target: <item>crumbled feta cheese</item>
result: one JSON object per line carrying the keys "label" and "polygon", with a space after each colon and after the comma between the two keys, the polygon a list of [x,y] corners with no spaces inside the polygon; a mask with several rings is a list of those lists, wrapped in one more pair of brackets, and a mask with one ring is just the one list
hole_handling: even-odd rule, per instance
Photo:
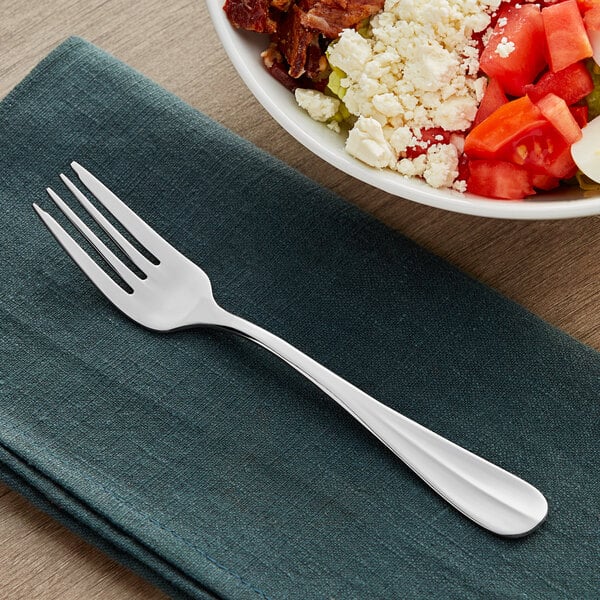
{"label": "crumbled feta cheese", "polygon": [[392,130],[393,131],[390,137],[389,142],[392,147],[396,152],[399,155],[407,150],[407,148],[412,147],[418,142],[410,127],[402,126]]}
{"label": "crumbled feta cheese", "polygon": [[488,82],[486,78],[480,77],[482,78],[477,79],[474,84],[474,88],[476,100],[479,105],[484,95]]}
{"label": "crumbled feta cheese", "polygon": [[468,46],[464,48],[462,55],[464,56],[463,61],[463,67],[467,75],[476,76],[479,69],[479,51],[477,47],[472,46]]}
{"label": "crumbled feta cheese", "polygon": [[[359,118],[350,131],[346,147],[349,153],[370,165],[381,167],[389,166],[408,176],[423,176],[433,187],[452,187],[458,174],[458,149],[451,144],[437,143],[443,140],[438,138],[432,146],[421,141],[420,129],[440,127],[448,131],[463,131],[469,128],[474,118],[485,87],[486,78],[478,77],[479,59],[476,42],[472,38],[473,34],[490,30],[491,15],[504,0],[386,0],[383,11],[371,18],[368,38],[351,29],[344,30],[337,41],[331,44],[327,53],[330,64],[346,73],[340,84],[345,88],[344,103],[350,113]],[[426,150],[411,159],[406,156],[407,149],[421,147]],[[502,51],[511,52],[510,43],[507,39]]]}
{"label": "crumbled feta cheese", "polygon": [[417,176],[422,176],[427,166],[427,156],[422,154],[413,159],[403,158],[398,161],[395,168],[403,175],[414,177]]}
{"label": "crumbled feta cheese", "polygon": [[422,175],[428,184],[435,188],[446,187],[451,187],[458,174],[458,152],[455,146],[451,144],[434,144],[427,149],[427,165]]}
{"label": "crumbled feta cheese", "polygon": [[487,46],[490,40],[492,35],[494,32],[494,28],[490,26],[490,27],[486,29],[483,35],[481,40],[484,47]]}
{"label": "crumbled feta cheese", "polygon": [[508,40],[508,38],[503,36],[497,46],[495,51],[500,57],[505,58],[509,56],[515,49],[515,45],[514,42]]}
{"label": "crumbled feta cheese", "polygon": [[456,179],[451,188],[459,192],[463,193],[467,191],[467,183],[465,180],[462,180]]}
{"label": "crumbled feta cheese", "polygon": [[308,112],[312,119],[322,122],[326,122],[332,118],[338,112],[340,105],[340,101],[324,94],[316,90],[299,88],[295,90],[295,99],[299,106]]}
{"label": "crumbled feta cheese", "polygon": [[387,117],[394,117],[399,115],[403,112],[403,108],[401,104],[394,94],[389,92],[382,94],[378,94],[373,97],[373,106],[382,114]]}
{"label": "crumbled feta cheese", "polygon": [[[362,36],[353,29],[348,29],[343,31],[343,35],[341,35],[334,45],[329,46],[328,55],[330,64],[334,65],[346,73],[349,78],[356,79],[360,77],[365,65],[372,59],[372,47],[370,41]],[[331,52],[335,53],[335,63],[331,61]]]}
{"label": "crumbled feta cheese", "polygon": [[433,119],[436,125],[441,127],[449,131],[465,130],[469,128],[476,115],[478,104],[475,95],[463,96],[457,95],[447,99],[439,104],[432,112]]}
{"label": "crumbled feta cheese", "polygon": [[396,161],[396,156],[390,145],[384,136],[381,124],[373,118],[360,116],[355,125],[349,133],[346,143],[346,151],[353,156],[371,166],[380,168],[393,166]]}
{"label": "crumbled feta cheese", "polygon": [[341,133],[341,129],[340,125],[337,121],[333,120],[329,122],[328,121],[327,126],[328,128],[337,133]]}

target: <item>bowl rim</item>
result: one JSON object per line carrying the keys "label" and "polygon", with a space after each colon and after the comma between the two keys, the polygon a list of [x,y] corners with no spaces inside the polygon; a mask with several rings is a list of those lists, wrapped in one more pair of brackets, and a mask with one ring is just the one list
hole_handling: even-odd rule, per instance
{"label": "bowl rim", "polygon": [[[600,195],[583,198],[560,200],[539,200],[535,197],[527,200],[501,200],[445,189],[435,189],[420,180],[403,176],[390,170],[373,168],[344,153],[336,151],[316,138],[274,100],[265,87],[264,76],[281,86],[266,72],[258,55],[249,58],[241,42],[250,35],[258,39],[259,34],[237,30],[230,23],[222,6],[224,0],[206,0],[207,7],[218,37],[231,62],[242,80],[258,101],[277,123],[294,138],[317,156],[348,175],[381,190],[402,198],[432,207],[468,215],[502,219],[541,220],[576,218],[600,214]],[[318,123],[324,130],[329,131],[324,124]]]}

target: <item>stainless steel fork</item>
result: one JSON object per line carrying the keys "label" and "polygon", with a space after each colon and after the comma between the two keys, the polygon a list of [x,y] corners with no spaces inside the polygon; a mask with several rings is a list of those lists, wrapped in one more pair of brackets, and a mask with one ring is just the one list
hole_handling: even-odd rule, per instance
{"label": "stainless steel fork", "polygon": [[499,535],[514,537],[527,535],[545,520],[548,508],[546,499],[536,488],[514,475],[449,441],[379,402],[280,338],[252,323],[222,309],[213,298],[210,280],[203,270],[184,256],[153,230],[93,175],[74,161],[71,166],[87,189],[107,210],[157,261],[151,261],[124,237],[65,175],[61,174],[62,181],[98,224],[143,274],[139,276],[114,254],[52,189],[46,189],[56,205],[130,288],[126,290],[115,282],[62,227],[52,216],[35,204],[36,212],[68,254],[104,295],[127,316],[144,327],[163,332],[202,326],[223,328],[249,338],[281,358],[305,376],[349,412],[448,502],[479,525]]}

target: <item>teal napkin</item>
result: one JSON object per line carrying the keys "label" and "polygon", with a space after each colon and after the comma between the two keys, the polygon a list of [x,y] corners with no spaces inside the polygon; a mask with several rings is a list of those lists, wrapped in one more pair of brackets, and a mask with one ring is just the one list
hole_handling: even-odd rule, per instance
{"label": "teal napkin", "polygon": [[[599,441],[600,355],[434,256],[235,135],[91,44],[73,37],[54,51],[0,104],[0,241],[1,257],[0,458],[2,478],[50,514],[176,598],[390,600],[417,598],[600,598],[600,510]],[[503,540],[476,526],[441,500],[376,440],[314,386],[262,348],[225,332],[201,330],[162,335],[143,330],[119,314],[80,273],[33,214],[32,201],[52,209],[43,189],[49,185],[68,197],[57,175],[76,159],[97,175],[176,246],[209,272],[217,300],[226,308],[275,332],[374,396],[416,420],[527,479],[548,496],[549,520],[529,538]]]}

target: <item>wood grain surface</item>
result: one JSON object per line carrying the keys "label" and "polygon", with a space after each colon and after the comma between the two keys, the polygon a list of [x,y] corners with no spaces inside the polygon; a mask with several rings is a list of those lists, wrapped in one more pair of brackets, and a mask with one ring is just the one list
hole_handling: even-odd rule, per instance
{"label": "wood grain surface", "polygon": [[[230,65],[212,27],[203,0],[0,0],[0,98],[16,85],[41,58],[70,35],[79,35],[104,48],[194,106],[264,149],[287,162],[416,241],[591,346],[600,350],[600,217],[560,221],[525,222],[487,219],[450,213],[408,202],[371,188],[343,174],[321,161],[284,132],[254,99]],[[0,485],[0,600],[58,599],[63,600],[157,600],[166,596],[45,516],[8,488]]]}

